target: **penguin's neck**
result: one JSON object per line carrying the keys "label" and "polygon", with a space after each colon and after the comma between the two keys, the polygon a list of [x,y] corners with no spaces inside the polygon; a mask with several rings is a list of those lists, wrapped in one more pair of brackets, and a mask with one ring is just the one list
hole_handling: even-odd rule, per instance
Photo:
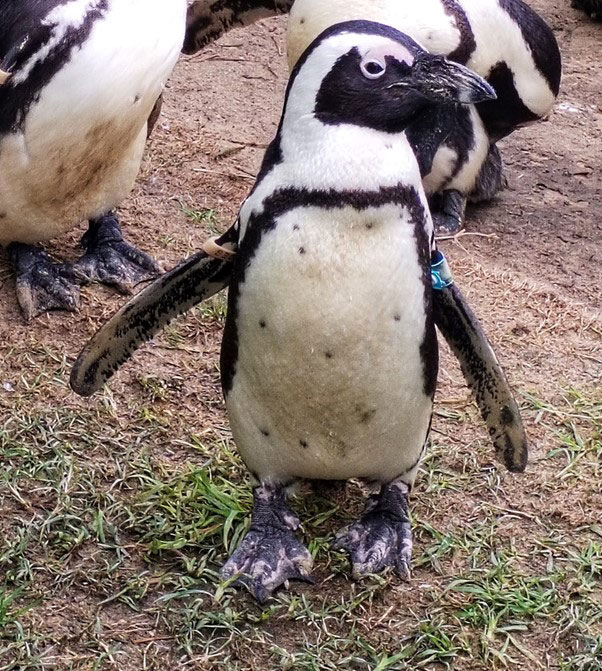
{"label": "penguin's neck", "polygon": [[390,133],[351,124],[324,124],[311,113],[294,119],[285,119],[281,135],[281,148],[284,167],[297,185],[312,190],[356,190],[367,191],[404,184],[420,185],[420,175],[418,165],[405,133]]}
{"label": "penguin's neck", "polygon": [[363,194],[377,192],[384,188],[414,187],[424,207],[430,227],[432,227],[417,161],[405,133],[390,134],[349,124],[334,126],[326,125],[309,115],[283,124],[271,154],[277,160],[264,166],[261,177],[240,210],[240,237],[244,237],[251,214],[258,214],[263,210],[266,200],[276,192],[292,189],[297,191],[350,193]]}

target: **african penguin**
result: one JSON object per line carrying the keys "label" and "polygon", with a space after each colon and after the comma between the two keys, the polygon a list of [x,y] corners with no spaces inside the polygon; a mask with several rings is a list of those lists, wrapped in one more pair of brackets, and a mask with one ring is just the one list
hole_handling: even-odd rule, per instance
{"label": "african penguin", "polygon": [[221,1],[219,13],[209,13],[214,4],[208,0],[197,0],[189,7],[185,51],[191,53],[217,37],[233,25],[246,25],[257,18],[290,10],[287,43],[289,66],[293,66],[304,49],[322,30],[336,22],[357,19],[375,20],[393,26],[411,36],[429,51],[466,65],[488,80],[496,90],[497,100],[483,101],[474,108],[449,109],[438,117],[437,125],[423,124],[409,139],[419,155],[425,190],[430,199],[437,229],[444,233],[459,230],[467,198],[475,202],[490,200],[503,185],[502,162],[495,142],[519,127],[548,115],[558,93],[561,73],[560,53],[552,31],[540,17],[521,0],[402,0],[298,0],[294,3],[262,0],[239,2]]}
{"label": "african penguin", "polygon": [[183,50],[185,54],[192,54],[214,41],[230,29],[239,26],[247,26],[263,18],[288,12],[293,4],[293,0],[192,0],[188,7],[186,23],[186,34]]}
{"label": "african penguin", "polygon": [[132,352],[170,319],[228,284],[228,311],[221,352],[222,384],[234,439],[255,483],[251,530],[221,571],[224,578],[237,576],[261,602],[289,578],[309,579],[312,557],[294,533],[300,523],[286,502],[286,489],[294,480],[362,478],[381,485],[380,494],[371,498],[363,517],[338,535],[337,546],[348,551],[357,577],[391,565],[404,576],[409,570],[412,543],[408,512],[408,497],[424,451],[430,423],[439,363],[435,319],[463,363],[464,374],[476,393],[498,451],[511,470],[524,470],[528,454],[518,410],[491,348],[461,294],[454,288],[435,299],[434,269],[442,263],[434,246],[433,228],[417,162],[405,132],[417,117],[442,104],[469,104],[494,96],[493,88],[467,68],[424,51],[414,40],[390,27],[371,22],[353,21],[330,27],[310,45],[293,70],[277,135],[267,150],[257,181],[240,211],[237,223],[217,240],[218,254],[200,252],[143,291],[98,332],[76,361],[71,377],[72,389],[85,396],[96,390]]}
{"label": "african penguin", "polygon": [[[0,167],[0,245],[6,246],[17,277],[17,294],[26,319],[49,308],[76,308],[81,283],[96,280],[127,290],[132,285],[159,272],[158,263],[123,240],[118,221],[112,210],[128,196],[138,172],[149,126],[155,120],[161,93],[178,57],[184,39],[186,0],[4,0],[0,9]],[[37,243],[59,236],[86,219],[90,228],[81,240],[86,254],[73,264],[55,264]]]}
{"label": "african penguin", "polygon": [[571,6],[582,10],[586,12],[591,18],[596,19],[602,19],[602,0],[571,0]]}

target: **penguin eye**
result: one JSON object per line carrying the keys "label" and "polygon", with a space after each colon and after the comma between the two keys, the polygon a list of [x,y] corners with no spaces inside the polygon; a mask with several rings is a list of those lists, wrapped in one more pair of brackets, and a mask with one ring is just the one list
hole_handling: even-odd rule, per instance
{"label": "penguin eye", "polygon": [[372,59],[361,62],[360,68],[365,78],[372,79],[377,79],[381,77],[385,72],[386,68],[386,64],[380,60]]}

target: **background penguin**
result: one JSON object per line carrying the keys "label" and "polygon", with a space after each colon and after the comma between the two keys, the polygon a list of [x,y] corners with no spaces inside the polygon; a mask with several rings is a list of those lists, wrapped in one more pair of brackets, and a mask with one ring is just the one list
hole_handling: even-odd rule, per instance
{"label": "background penguin", "polygon": [[571,6],[582,10],[589,14],[590,17],[594,19],[602,19],[602,0],[571,0]]}
{"label": "background penguin", "polygon": [[308,44],[324,29],[336,22],[357,19],[375,20],[390,25],[411,36],[429,51],[466,65],[488,80],[496,90],[497,99],[480,103],[476,109],[449,110],[438,118],[438,126],[424,124],[410,139],[417,150],[427,154],[418,158],[438,229],[448,233],[460,227],[467,197],[475,202],[491,199],[503,183],[501,156],[494,143],[519,127],[540,119],[549,113],[558,93],[561,73],[560,53],[552,31],[540,17],[521,0],[428,0],[418,3],[408,0],[298,0],[294,3],[257,1],[246,1],[238,12],[238,3],[220,2],[220,14],[207,16],[212,3],[207,0],[196,0],[189,9],[185,51],[191,53],[218,36],[232,25],[242,25],[269,14],[281,13],[291,7],[287,38],[287,54],[291,68]]}
{"label": "background penguin", "polygon": [[[129,194],[139,169],[150,117],[156,117],[160,95],[178,57],[184,34],[186,0],[4,0],[0,9],[0,165],[0,245],[6,246],[17,277],[17,294],[26,317],[51,308],[75,309],[79,298],[79,283],[97,280],[124,290],[160,271],[155,261],[123,240],[116,216],[110,211]],[[62,234],[84,220],[89,220],[89,229],[81,241],[87,253],[74,264],[53,264],[47,254],[35,244]]]}
{"label": "background penguin", "polygon": [[186,24],[186,36],[184,42],[183,53],[192,54],[220,37],[231,28],[249,25],[260,19],[289,12],[294,0],[193,0],[188,5]]}
{"label": "background penguin", "polygon": [[[297,478],[324,479],[364,478],[382,485],[380,495],[371,498],[363,518],[338,535],[337,545],[349,552],[357,576],[392,566],[402,574],[408,573],[412,545],[407,502],[429,431],[438,364],[431,268],[433,229],[417,163],[404,131],[417,114],[442,103],[475,102],[494,95],[492,88],[468,69],[425,52],[411,39],[388,26],[356,20],[327,29],[306,51],[292,73],[278,134],[268,149],[255,186],[241,209],[238,222],[218,240],[219,258],[211,259],[203,251],[150,286],[118,313],[93,339],[73,368],[71,383],[76,392],[89,395],[146,339],[173,316],[229,283],[229,304],[221,357],[222,383],[235,442],[255,481],[251,530],[223,569],[223,577],[246,574],[245,583],[261,602],[288,578],[308,579],[312,556],[294,535],[299,522],[286,503],[286,487]],[[508,399],[504,377],[482,361],[491,355],[474,346],[479,332],[469,311],[458,317],[459,293],[438,302],[443,324],[457,352],[470,360],[464,372],[483,390]],[[497,418],[500,440],[514,450],[507,463],[515,470],[524,470],[527,449],[517,408],[511,400],[504,418],[493,402],[479,398]]]}

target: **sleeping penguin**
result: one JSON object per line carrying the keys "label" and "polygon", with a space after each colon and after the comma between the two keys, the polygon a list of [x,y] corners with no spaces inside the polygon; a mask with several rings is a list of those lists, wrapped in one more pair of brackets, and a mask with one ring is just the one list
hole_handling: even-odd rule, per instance
{"label": "sleeping penguin", "polygon": [[71,377],[72,389],[86,397],[98,389],[135,349],[175,316],[228,285],[228,312],[221,352],[222,384],[234,439],[254,481],[251,529],[222,571],[223,578],[239,577],[260,602],[288,579],[310,579],[311,557],[295,533],[300,523],[286,502],[287,488],[298,479],[338,479],[361,478],[380,485],[380,493],[369,500],[364,516],[339,534],[336,544],[350,553],[354,576],[361,576],[391,566],[404,576],[409,572],[412,543],[407,502],[429,434],[438,367],[437,323],[451,344],[475,393],[498,453],[509,469],[522,472],[527,462],[527,447],[519,413],[498,362],[474,315],[451,280],[443,258],[434,246],[433,227],[417,163],[405,131],[423,114],[441,105],[474,103],[495,96],[492,88],[469,69],[424,51],[415,41],[394,29],[374,22],[354,21],[330,27],[311,44],[293,69],[277,134],[267,151],[254,188],[242,207],[236,224],[202,251],[148,287],[120,311],[93,337],[76,362]]}
{"label": "sleeping penguin", "polygon": [[453,233],[460,229],[467,200],[478,202],[490,200],[503,185],[502,160],[495,143],[519,127],[545,117],[550,111],[558,93],[561,73],[560,53],[552,31],[540,17],[521,0],[426,0],[417,3],[410,0],[299,0],[294,3],[254,0],[242,3],[220,2],[218,12],[210,0],[197,0],[189,7],[185,51],[191,53],[217,37],[232,25],[244,25],[264,16],[290,10],[287,38],[287,53],[291,68],[308,44],[326,27],[342,20],[367,19],[391,25],[411,36],[429,51],[468,66],[486,79],[496,90],[497,98],[477,104],[475,108],[462,107],[440,110],[434,122],[425,122],[409,139],[416,151],[437,230],[443,233]]}
{"label": "sleeping penguin", "polygon": [[[76,309],[81,282],[100,281],[125,291],[140,281],[160,272],[156,261],[123,240],[117,216],[111,211],[129,194],[138,172],[149,127],[156,117],[162,89],[178,57],[184,36],[186,0],[3,0],[0,15],[0,245],[5,246],[15,272],[18,299],[27,319],[45,310],[57,308]],[[85,219],[90,225],[82,240],[85,255],[73,264],[54,263],[38,244],[67,232]]]}

